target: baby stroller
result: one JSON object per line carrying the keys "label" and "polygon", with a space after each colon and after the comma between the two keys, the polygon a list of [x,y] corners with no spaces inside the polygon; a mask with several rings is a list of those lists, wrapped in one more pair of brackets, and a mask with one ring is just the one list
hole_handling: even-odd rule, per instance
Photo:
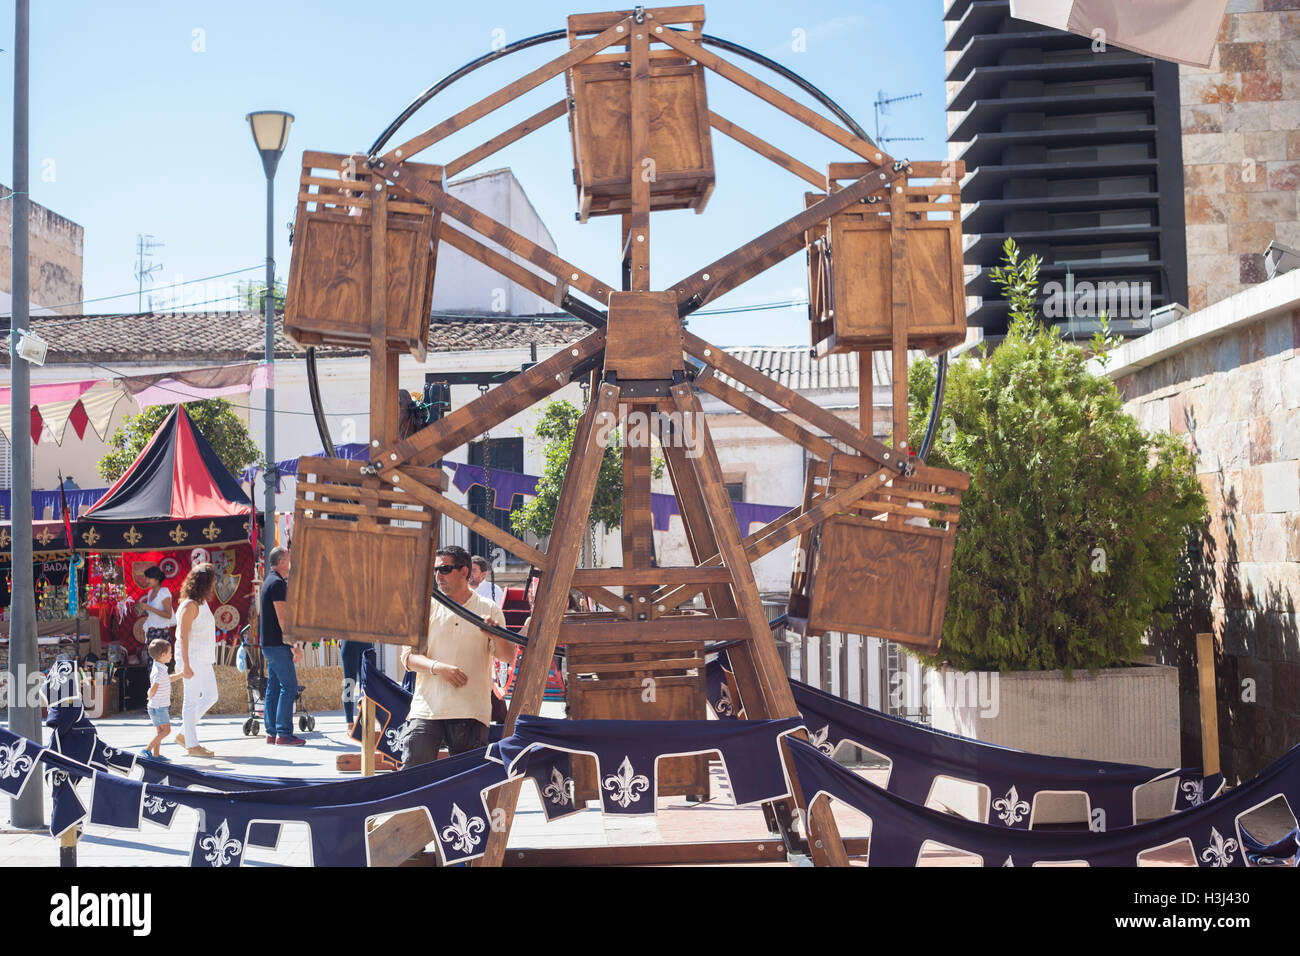
{"label": "baby stroller", "polygon": [[[241,632],[241,647],[240,654],[244,663],[248,704],[248,717],[242,726],[244,736],[258,736],[261,731],[267,681],[265,669],[265,660],[260,646],[248,642],[249,629],[246,625]],[[315,719],[306,708],[303,699],[304,685],[299,684],[295,695],[294,716],[301,732],[314,731]]]}

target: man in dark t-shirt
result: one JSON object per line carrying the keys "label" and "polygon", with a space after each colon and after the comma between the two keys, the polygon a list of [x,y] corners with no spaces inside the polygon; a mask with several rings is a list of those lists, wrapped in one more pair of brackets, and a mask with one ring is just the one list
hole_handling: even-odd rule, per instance
{"label": "man in dark t-shirt", "polygon": [[298,690],[295,662],[302,656],[299,644],[285,645],[282,628],[284,611],[287,599],[287,579],[291,564],[287,549],[276,547],[271,552],[269,558],[270,569],[261,589],[259,611],[261,645],[267,666],[267,679],[264,700],[264,721],[267,733],[266,743],[301,747],[306,741],[293,734],[293,712]]}

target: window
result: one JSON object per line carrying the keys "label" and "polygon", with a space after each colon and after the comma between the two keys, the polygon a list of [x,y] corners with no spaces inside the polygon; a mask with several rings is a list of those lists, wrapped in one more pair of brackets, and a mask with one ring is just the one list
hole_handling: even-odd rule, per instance
{"label": "window", "polygon": [[744,501],[744,479],[726,482],[725,485],[729,498],[733,501],[737,502]]}

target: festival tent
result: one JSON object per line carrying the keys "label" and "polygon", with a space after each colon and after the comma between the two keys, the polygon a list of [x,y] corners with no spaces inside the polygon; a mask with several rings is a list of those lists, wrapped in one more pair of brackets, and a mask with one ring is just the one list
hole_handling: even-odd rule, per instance
{"label": "festival tent", "polygon": [[193,564],[212,562],[218,571],[215,616],[218,630],[233,635],[247,622],[252,596],[254,553],[251,541],[252,504],[207,440],[197,430],[179,403],[126,471],[75,523],[76,546],[101,554],[91,573],[91,587],[106,555],[120,555],[126,598],[137,599],[145,590],[144,569],[157,564],[174,599]]}

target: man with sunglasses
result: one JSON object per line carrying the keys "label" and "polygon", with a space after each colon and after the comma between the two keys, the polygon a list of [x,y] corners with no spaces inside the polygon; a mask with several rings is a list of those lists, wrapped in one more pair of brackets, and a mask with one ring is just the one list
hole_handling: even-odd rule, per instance
{"label": "man with sunglasses", "polygon": [[[487,745],[491,710],[493,659],[512,660],[515,645],[464,620],[435,600],[431,604],[427,639],[422,647],[401,649],[400,661],[404,669],[416,673],[416,684],[409,716],[409,746],[403,768],[434,761],[444,743],[452,756]],[[489,599],[475,593],[469,585],[471,555],[458,545],[438,549],[434,565],[436,586],[449,598],[497,627],[505,627],[501,609]]]}

